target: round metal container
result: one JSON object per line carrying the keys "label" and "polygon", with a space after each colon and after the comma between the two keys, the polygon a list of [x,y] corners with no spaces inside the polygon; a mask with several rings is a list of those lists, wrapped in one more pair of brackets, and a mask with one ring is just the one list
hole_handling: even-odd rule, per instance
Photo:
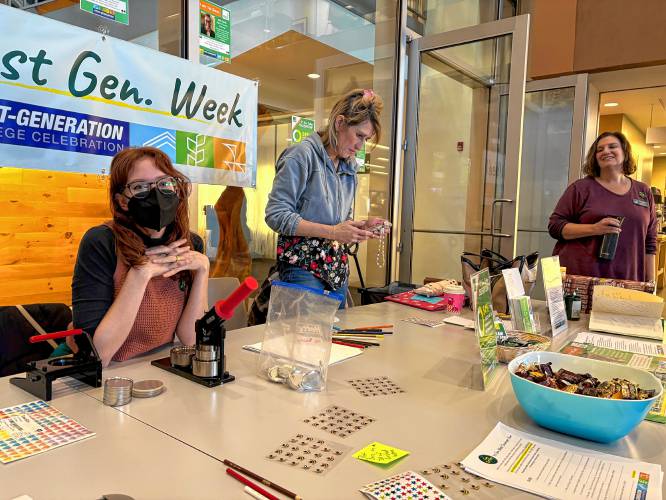
{"label": "round metal container", "polygon": [[104,384],[103,403],[110,406],[121,406],[130,402],[132,397],[132,391],[133,383],[132,379],[121,377],[112,377],[105,380]]}
{"label": "round metal container", "polygon": [[162,393],[164,389],[164,382],[157,380],[142,380],[134,383],[132,389],[132,397],[147,398],[156,396]]}
{"label": "round metal container", "polygon": [[211,345],[197,345],[196,348],[196,358],[201,361],[216,361],[219,356],[219,346]]}
{"label": "round metal container", "polygon": [[193,346],[178,346],[171,349],[170,354],[170,360],[172,366],[184,367],[189,367],[191,364],[191,360],[194,355],[195,350]]}
{"label": "round metal container", "polygon": [[192,373],[197,376],[205,378],[209,378],[218,376],[218,361],[212,361],[200,360],[195,357],[192,360]]}

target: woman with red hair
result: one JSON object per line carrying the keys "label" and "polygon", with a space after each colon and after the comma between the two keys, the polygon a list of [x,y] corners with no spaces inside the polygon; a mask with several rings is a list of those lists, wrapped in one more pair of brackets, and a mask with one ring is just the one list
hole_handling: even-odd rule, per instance
{"label": "woman with red hair", "polygon": [[194,321],[203,315],[207,306],[208,259],[203,253],[203,243],[200,237],[189,231],[188,208],[189,180],[174,168],[168,156],[158,149],[146,147],[124,149],[114,157],[111,164],[109,193],[113,220],[88,230],[81,241],[72,283],[73,320],[75,327],[83,329],[93,336],[94,343],[105,367],[112,361],[123,361],[173,341],[175,335],[185,346],[195,343]]}

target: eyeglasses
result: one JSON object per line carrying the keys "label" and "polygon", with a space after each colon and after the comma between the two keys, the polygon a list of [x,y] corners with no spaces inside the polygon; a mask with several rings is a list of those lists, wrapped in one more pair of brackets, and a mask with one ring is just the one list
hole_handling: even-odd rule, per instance
{"label": "eyeglasses", "polygon": [[149,194],[154,185],[162,194],[169,196],[172,195],[177,195],[178,191],[178,181],[176,178],[169,176],[165,176],[153,181],[136,181],[126,184],[125,187],[128,190],[132,197],[140,198],[146,198]]}

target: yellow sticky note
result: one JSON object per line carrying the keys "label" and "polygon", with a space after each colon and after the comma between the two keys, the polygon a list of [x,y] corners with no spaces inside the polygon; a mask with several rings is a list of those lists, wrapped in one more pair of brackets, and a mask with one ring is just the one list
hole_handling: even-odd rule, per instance
{"label": "yellow sticky note", "polygon": [[353,456],[358,459],[379,464],[388,464],[409,454],[411,452],[392,447],[378,442],[374,442],[353,454]]}

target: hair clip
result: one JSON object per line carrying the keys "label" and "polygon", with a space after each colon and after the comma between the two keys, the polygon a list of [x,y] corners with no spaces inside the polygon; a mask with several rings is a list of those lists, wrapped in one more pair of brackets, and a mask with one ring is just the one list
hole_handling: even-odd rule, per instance
{"label": "hair clip", "polygon": [[363,92],[363,97],[367,97],[371,98],[375,95],[373,90],[371,89],[364,89]]}

